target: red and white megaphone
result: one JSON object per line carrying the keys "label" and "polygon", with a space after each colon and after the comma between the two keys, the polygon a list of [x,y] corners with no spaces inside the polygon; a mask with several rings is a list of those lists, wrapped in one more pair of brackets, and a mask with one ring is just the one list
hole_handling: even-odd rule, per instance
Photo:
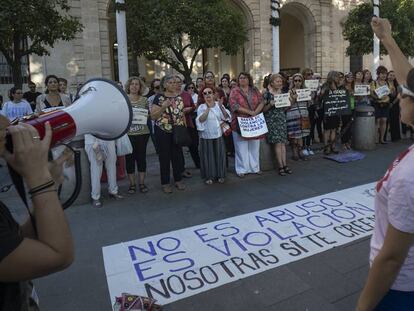
{"label": "red and white megaphone", "polygon": [[122,136],[127,133],[131,125],[132,117],[132,108],[128,96],[118,85],[111,81],[103,78],[95,78],[88,81],[79,89],[73,104],[65,108],[48,112],[31,118],[27,118],[24,122],[31,125],[36,128],[42,139],[45,133],[44,123],[49,122],[52,129],[52,134],[51,147],[71,141],[76,136],[86,134],[91,134],[103,140],[113,140]]}

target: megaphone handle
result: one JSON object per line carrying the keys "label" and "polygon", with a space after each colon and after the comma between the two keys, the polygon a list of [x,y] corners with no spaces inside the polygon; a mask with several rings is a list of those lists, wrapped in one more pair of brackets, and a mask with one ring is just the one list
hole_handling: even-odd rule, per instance
{"label": "megaphone handle", "polygon": [[72,194],[68,199],[68,200],[63,203],[62,204],[63,209],[65,209],[72,205],[77,198],[80,192],[82,186],[81,169],[81,154],[79,150],[75,150],[71,147],[67,145],[65,145],[69,148],[74,152],[74,157],[75,177],[75,188]]}

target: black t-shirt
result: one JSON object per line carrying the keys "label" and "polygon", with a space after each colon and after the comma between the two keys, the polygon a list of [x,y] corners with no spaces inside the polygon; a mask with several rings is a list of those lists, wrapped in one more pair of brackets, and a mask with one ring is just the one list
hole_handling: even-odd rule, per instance
{"label": "black t-shirt", "polygon": [[[14,220],[11,214],[5,205],[0,201],[0,262],[12,252],[19,246],[23,239],[19,232],[19,227],[18,223]],[[20,292],[20,283],[0,283],[0,310],[5,310],[9,311],[20,310],[20,302],[16,301],[12,302],[10,297],[16,297]]]}
{"label": "black t-shirt", "polygon": [[36,98],[42,93],[38,92],[34,92],[28,91],[23,94],[23,98],[27,100],[31,106],[33,111],[35,110],[36,106]]}

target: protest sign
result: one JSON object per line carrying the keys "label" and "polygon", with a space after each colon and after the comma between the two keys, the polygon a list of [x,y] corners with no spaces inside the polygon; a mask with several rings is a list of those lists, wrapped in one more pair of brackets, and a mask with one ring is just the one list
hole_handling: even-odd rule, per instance
{"label": "protest sign", "polygon": [[308,101],[312,100],[311,99],[311,90],[309,89],[298,89],[296,90],[297,98],[297,102]]}
{"label": "protest sign", "polygon": [[274,95],[274,103],[275,108],[289,107],[291,105],[290,98],[290,94],[288,93],[283,93],[285,94],[280,94]]}
{"label": "protest sign", "polygon": [[133,114],[132,125],[146,125],[148,120],[148,110],[146,109],[134,107],[132,107]]}
{"label": "protest sign", "polygon": [[252,117],[244,118],[246,117],[238,117],[238,121],[241,133],[241,136],[245,138],[251,138],[258,137],[267,133],[268,131],[266,122],[263,113],[260,113],[259,115]]}
{"label": "protest sign", "polygon": [[378,87],[375,91],[375,92],[379,99],[380,99],[390,94],[390,90],[388,86],[389,85],[384,85],[380,87]]}
{"label": "protest sign", "polygon": [[344,89],[340,89],[336,90],[330,90],[327,96],[324,100],[324,110],[325,116],[331,116],[346,115],[351,113],[350,109],[349,98],[349,97],[346,90]]}
{"label": "protest sign", "polygon": [[371,183],[279,206],[213,222],[104,247],[103,252],[104,263],[111,302],[123,292],[156,298],[160,304],[167,304],[270,269],[343,245],[355,240],[371,235],[375,223],[374,212],[375,183]]}
{"label": "protest sign", "polygon": [[370,86],[368,85],[361,84],[359,85],[355,85],[354,90],[354,95],[357,96],[366,96],[370,95]]}
{"label": "protest sign", "polygon": [[315,79],[313,80],[305,80],[304,83],[305,81],[305,86],[306,88],[311,90],[312,91],[317,91],[319,87],[319,80]]}

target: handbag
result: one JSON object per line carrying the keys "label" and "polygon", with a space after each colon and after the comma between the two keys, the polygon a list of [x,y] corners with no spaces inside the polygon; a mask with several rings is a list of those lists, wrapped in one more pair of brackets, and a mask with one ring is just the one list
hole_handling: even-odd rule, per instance
{"label": "handbag", "polygon": [[162,311],[162,306],[155,304],[156,300],[154,299],[142,296],[129,294],[124,292],[121,297],[116,297],[115,302],[113,306],[113,311],[125,311],[129,310],[134,311]]}
{"label": "handbag", "polygon": [[173,142],[175,145],[182,146],[188,146],[192,145],[192,140],[189,134],[186,126],[182,125],[174,125],[174,121],[173,119],[171,110],[170,109],[169,113],[172,125],[172,134]]}
{"label": "handbag", "polygon": [[223,135],[226,136],[230,136],[232,134],[232,130],[230,126],[227,121],[222,121],[220,125],[222,132]]}
{"label": "handbag", "polygon": [[116,140],[116,152],[117,156],[124,156],[133,152],[133,148],[131,144],[130,140],[127,134],[125,134]]}

